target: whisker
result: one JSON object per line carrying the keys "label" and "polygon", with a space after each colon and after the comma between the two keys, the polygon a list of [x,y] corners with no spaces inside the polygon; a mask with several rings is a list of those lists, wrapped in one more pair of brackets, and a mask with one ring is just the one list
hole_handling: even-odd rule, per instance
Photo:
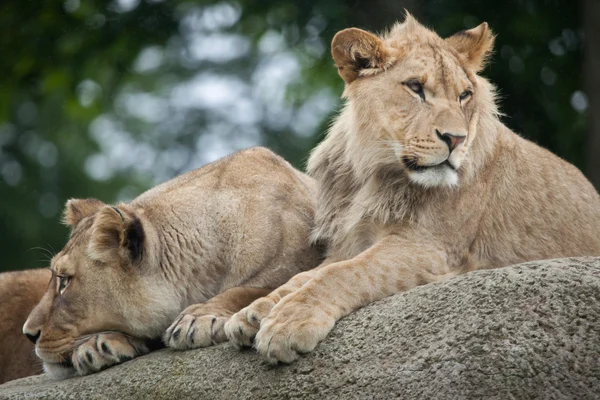
{"label": "whisker", "polygon": [[[46,264],[50,263],[52,258],[55,256],[55,252],[43,247],[36,246],[29,249],[26,251],[39,250],[40,250],[43,257],[42,259],[38,259],[38,262]],[[46,244],[51,247],[48,243]]]}

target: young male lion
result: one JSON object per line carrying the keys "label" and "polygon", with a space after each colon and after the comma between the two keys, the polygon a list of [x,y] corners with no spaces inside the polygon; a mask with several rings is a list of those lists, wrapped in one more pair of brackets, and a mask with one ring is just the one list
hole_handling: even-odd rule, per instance
{"label": "young male lion", "polygon": [[332,54],[345,85],[346,104],[325,139],[311,154],[307,171],[317,180],[319,191],[313,239],[325,240],[329,247],[327,258],[317,269],[297,275],[280,288],[237,313],[225,326],[227,336],[238,346],[254,344],[259,353],[272,362],[291,362],[301,353],[311,351],[329,333],[338,319],[362,306],[395,293],[472,270],[501,267],[529,260],[573,256],[600,256],[600,196],[575,167],[510,131],[500,122],[494,100],[494,87],[479,75],[495,40],[486,23],[443,39],[409,16],[380,37],[356,28],[340,31],[333,39]]}
{"label": "young male lion", "polygon": [[197,170],[182,175],[148,191],[129,203],[111,206],[94,199],[68,201],[63,218],[71,228],[71,235],[66,245],[51,261],[52,279],[46,293],[23,327],[23,331],[36,345],[36,352],[50,376],[58,378],[70,375],[75,371],[82,375],[96,371],[150,351],[146,339],[160,339],[164,333],[164,344],[175,349],[203,347],[227,340],[223,331],[223,324],[233,313],[274,289],[299,272],[315,267],[321,260],[319,248],[310,244],[309,237],[314,217],[314,182],[267,149],[257,148],[243,151]]}

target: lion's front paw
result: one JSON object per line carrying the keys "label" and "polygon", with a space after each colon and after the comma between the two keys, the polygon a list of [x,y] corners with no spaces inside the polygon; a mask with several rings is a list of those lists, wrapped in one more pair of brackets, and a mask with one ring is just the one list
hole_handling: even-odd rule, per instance
{"label": "lion's front paw", "polygon": [[141,355],[147,354],[149,350],[144,340],[131,337],[115,332],[109,332],[92,336],[85,342],[74,349],[71,359],[73,365],[78,375],[85,375],[93,373],[114,365],[124,362]]}
{"label": "lion's front paw", "polygon": [[205,313],[199,305],[194,305],[185,309],[167,330],[163,337],[163,342],[169,347],[174,349],[183,350],[205,347],[228,341],[224,331],[224,326],[228,318]]}
{"label": "lion's front paw", "polygon": [[271,363],[283,362],[290,363],[297,359],[299,355],[310,352],[324,339],[334,326],[336,321],[332,314],[324,308],[313,304],[309,305],[293,299],[297,296],[292,295],[275,306],[267,318],[263,320],[255,339],[255,349]]}
{"label": "lion's front paw", "polygon": [[267,297],[263,297],[256,300],[248,306],[232,316],[230,320],[225,323],[225,333],[230,342],[237,348],[248,347],[252,346],[253,341],[260,328],[262,319],[265,319],[275,305],[274,301]]}

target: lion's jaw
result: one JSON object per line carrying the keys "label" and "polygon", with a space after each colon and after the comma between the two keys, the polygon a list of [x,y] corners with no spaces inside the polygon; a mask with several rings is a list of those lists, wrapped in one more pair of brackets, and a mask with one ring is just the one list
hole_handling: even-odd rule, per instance
{"label": "lion's jaw", "polygon": [[416,183],[424,187],[450,186],[454,186],[458,185],[458,173],[450,166],[446,164],[440,164],[440,165],[429,167],[423,170],[417,171],[412,171],[408,172],[408,176],[412,182]]}
{"label": "lion's jaw", "polygon": [[44,361],[42,365],[43,365],[43,369],[50,379],[55,380],[60,380],[68,378],[75,376],[76,372],[71,363],[55,363]]}
{"label": "lion's jaw", "polygon": [[424,129],[411,127],[400,119],[383,115],[377,106],[361,104],[361,100],[355,101],[350,99],[340,116],[331,129],[329,135],[346,137],[345,155],[360,180],[365,181],[378,170],[402,170],[411,182],[424,188],[443,187],[454,187],[458,185],[461,169],[469,160],[469,150],[476,133],[475,127],[464,133],[467,139],[450,152],[445,144],[439,139],[434,131],[433,135],[423,134]]}

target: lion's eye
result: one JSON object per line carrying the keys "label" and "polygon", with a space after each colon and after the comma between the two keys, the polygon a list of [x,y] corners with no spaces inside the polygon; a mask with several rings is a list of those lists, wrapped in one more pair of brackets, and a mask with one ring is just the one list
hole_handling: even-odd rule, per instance
{"label": "lion's eye", "polygon": [[71,277],[69,276],[60,276],[58,277],[59,281],[59,285],[58,288],[59,294],[62,294],[64,291],[68,286],[71,281]]}
{"label": "lion's eye", "polygon": [[460,94],[459,99],[461,102],[466,100],[467,99],[472,95],[472,91],[468,90],[467,90]]}
{"label": "lion's eye", "polygon": [[425,96],[423,87],[422,83],[417,80],[412,79],[410,80],[405,82],[404,84],[412,91],[420,96],[423,101],[425,100]]}

